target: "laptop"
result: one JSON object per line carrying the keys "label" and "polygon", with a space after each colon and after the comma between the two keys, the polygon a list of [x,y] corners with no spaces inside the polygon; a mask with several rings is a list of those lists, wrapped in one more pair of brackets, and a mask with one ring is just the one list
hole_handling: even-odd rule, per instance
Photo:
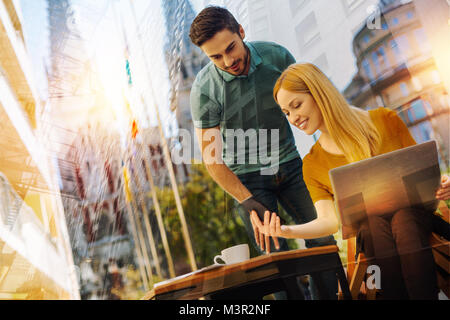
{"label": "laptop", "polygon": [[439,201],[435,197],[435,193],[440,184],[440,172],[436,142],[429,141],[420,144],[397,150],[330,170],[329,174],[334,195],[336,209],[339,213],[342,225],[343,239],[347,239],[356,235],[360,223],[370,215],[383,215],[391,213],[403,208],[414,207],[432,211],[436,210]]}

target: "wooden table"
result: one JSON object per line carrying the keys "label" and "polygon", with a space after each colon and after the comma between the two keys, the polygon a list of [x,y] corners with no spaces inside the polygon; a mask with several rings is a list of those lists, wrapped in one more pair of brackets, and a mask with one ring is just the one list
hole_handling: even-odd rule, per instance
{"label": "wooden table", "polygon": [[[334,270],[338,278],[344,298],[351,299],[348,283],[338,253],[338,246],[328,246],[274,253],[253,258],[241,263],[226,265],[207,270],[199,270],[190,274],[172,279],[157,285],[144,296],[143,300],[191,300],[203,297],[207,299],[239,299],[248,300],[259,299],[268,294],[280,291],[286,291],[289,299],[303,299],[303,294],[297,283],[297,277],[306,274],[315,275],[327,270]],[[326,294],[322,284],[315,282],[321,295]]]}

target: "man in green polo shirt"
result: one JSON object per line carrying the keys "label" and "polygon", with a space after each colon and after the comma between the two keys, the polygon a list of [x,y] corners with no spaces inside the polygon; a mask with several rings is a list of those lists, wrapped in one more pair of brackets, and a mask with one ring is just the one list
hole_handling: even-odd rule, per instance
{"label": "man in green polo shirt", "polygon": [[[297,224],[305,223],[316,219],[317,215],[302,176],[302,164],[289,123],[273,98],[272,91],[276,80],[289,65],[295,63],[293,56],[282,46],[269,42],[244,42],[245,32],[228,10],[212,6],[202,10],[193,21],[190,31],[190,37],[193,43],[201,48],[211,61],[198,74],[191,90],[191,112],[205,165],[212,178],[239,203],[239,213],[246,227],[250,240],[260,253],[276,250],[284,251],[289,249],[286,240],[273,238],[273,242],[250,220],[250,213],[255,210],[261,219],[267,223],[270,218],[270,212],[278,212],[278,201]],[[326,290],[319,296],[323,299],[336,299],[337,281],[335,275],[330,273],[323,276],[318,283],[324,283]],[[335,239],[331,236],[322,238],[305,240],[307,248],[335,244]]]}

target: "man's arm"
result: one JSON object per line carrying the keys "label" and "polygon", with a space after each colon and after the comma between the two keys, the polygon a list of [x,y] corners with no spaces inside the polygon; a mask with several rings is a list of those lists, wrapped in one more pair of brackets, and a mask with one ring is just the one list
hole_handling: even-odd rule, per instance
{"label": "man's arm", "polygon": [[205,129],[196,128],[196,132],[198,139],[203,160],[208,172],[216,183],[223,189],[240,203],[252,196],[249,190],[244,186],[236,175],[223,163],[222,154],[222,139],[218,125],[217,127]]}
{"label": "man's arm", "polygon": [[[250,199],[252,196],[251,192],[246,188],[235,174],[223,163],[222,154],[222,138],[219,126],[205,129],[195,128],[198,139],[200,148],[205,166],[210,175],[217,184],[247,209],[248,209],[244,202],[247,200],[247,202],[252,201],[249,205],[252,209],[263,208],[263,206],[252,199]],[[267,250],[270,254],[270,239],[268,235],[266,237],[252,222],[256,243],[260,246],[263,251],[265,246]],[[279,247],[278,239],[275,236],[273,239],[276,247]]]}

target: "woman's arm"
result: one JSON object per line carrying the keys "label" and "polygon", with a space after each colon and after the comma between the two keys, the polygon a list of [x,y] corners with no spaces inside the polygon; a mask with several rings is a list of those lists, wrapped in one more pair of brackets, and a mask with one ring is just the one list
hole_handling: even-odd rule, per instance
{"label": "woman's arm", "polygon": [[254,224],[258,226],[259,230],[263,230],[264,233],[274,237],[312,239],[331,235],[337,232],[339,228],[339,222],[336,215],[333,200],[319,200],[314,204],[317,212],[318,217],[314,220],[305,224],[295,225],[281,225],[279,216],[273,215],[271,216],[267,211],[265,217],[264,224],[261,222],[256,214],[252,214],[251,218]]}

